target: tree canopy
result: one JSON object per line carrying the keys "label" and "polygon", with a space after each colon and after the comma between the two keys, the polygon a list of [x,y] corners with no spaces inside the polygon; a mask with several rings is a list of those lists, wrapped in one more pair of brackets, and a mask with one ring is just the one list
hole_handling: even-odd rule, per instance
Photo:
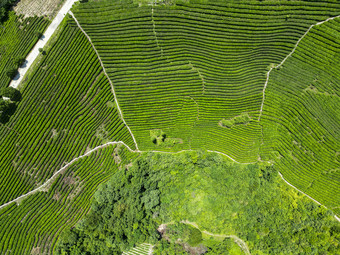
{"label": "tree canopy", "polygon": [[[235,235],[244,240],[253,254],[338,254],[340,250],[340,224],[334,220],[333,213],[303,196],[282,181],[272,166],[256,164],[252,165],[242,165],[231,162],[222,156],[214,153],[200,152],[193,151],[179,154],[145,153],[134,161],[133,166],[119,172],[96,192],[89,214],[73,228],[69,230],[60,238],[57,248],[57,254],[120,254],[136,244],[148,242],[155,245],[155,254],[185,254],[190,247],[200,247],[199,251],[208,254],[229,254],[228,249],[239,249],[231,239],[221,241],[204,238],[198,230],[176,224],[171,227],[168,223],[176,223],[186,220],[197,223],[200,228],[216,234]],[[170,233],[166,238],[156,230],[162,224],[168,225]]]}

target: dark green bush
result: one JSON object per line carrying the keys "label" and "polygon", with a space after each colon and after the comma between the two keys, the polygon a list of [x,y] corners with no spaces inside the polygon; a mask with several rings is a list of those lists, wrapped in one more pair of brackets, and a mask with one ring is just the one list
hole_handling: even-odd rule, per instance
{"label": "dark green bush", "polygon": [[12,87],[5,87],[7,88],[2,88],[0,91],[0,95],[4,97],[8,97],[9,98],[13,101],[20,101],[21,99],[21,95],[20,91]]}
{"label": "dark green bush", "polygon": [[10,69],[9,68],[6,72],[6,75],[11,79],[12,79],[16,76],[18,72],[17,69],[13,68]]}

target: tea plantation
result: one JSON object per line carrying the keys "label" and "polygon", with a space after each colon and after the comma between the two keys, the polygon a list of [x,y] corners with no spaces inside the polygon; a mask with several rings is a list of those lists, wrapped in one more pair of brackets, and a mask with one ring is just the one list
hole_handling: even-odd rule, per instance
{"label": "tea plantation", "polygon": [[13,12],[9,12],[7,21],[0,25],[0,88],[7,87],[11,80],[8,74],[9,70],[16,70],[23,63],[25,58],[28,54],[39,38],[42,33],[50,23],[48,19],[41,17],[34,17],[24,18],[23,15],[18,16]]}
{"label": "tea plantation", "polygon": [[107,79],[103,72],[96,55],[87,39],[76,26],[71,19],[65,22],[64,27],[56,42],[42,59],[34,74],[26,84],[22,95],[23,99],[8,123],[0,127],[1,145],[0,151],[2,156],[0,161],[1,171],[0,181],[1,205],[41,185],[66,163],[92,149],[102,144],[112,141],[123,141],[133,149],[134,144],[128,131],[119,117],[115,108],[114,99]]}
{"label": "tea plantation", "polygon": [[[0,98],[1,105],[10,104],[14,107],[7,119],[0,121],[0,254],[86,254],[213,254],[291,254],[340,254],[340,248],[340,135],[340,2],[336,0],[118,0],[81,0],[75,3],[29,70],[20,86],[21,102]],[[50,22],[46,17],[23,17],[7,11],[0,26],[0,88],[7,88],[12,77],[8,71],[17,69]],[[179,224],[188,222],[200,226],[202,238],[194,244]],[[65,7],[72,1],[66,0]]]}
{"label": "tea plantation", "polygon": [[280,69],[272,71],[266,92],[263,117],[260,123],[263,127],[263,158],[275,160],[277,169],[283,174],[288,181],[334,211],[339,214],[340,194],[340,83],[339,75],[340,61],[340,17],[313,28],[303,39],[296,50]]}

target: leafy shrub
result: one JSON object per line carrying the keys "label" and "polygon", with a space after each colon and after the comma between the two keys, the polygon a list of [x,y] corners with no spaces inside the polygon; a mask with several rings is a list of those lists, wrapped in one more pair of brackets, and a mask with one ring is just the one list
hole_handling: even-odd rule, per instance
{"label": "leafy shrub", "polygon": [[43,33],[39,31],[37,31],[34,33],[36,37],[40,39],[42,37]]}
{"label": "leafy shrub", "polygon": [[158,146],[165,147],[171,147],[178,143],[180,143],[182,140],[178,138],[171,138],[167,137],[166,133],[159,129],[154,129],[156,130],[150,130],[150,134],[151,142]]}
{"label": "leafy shrub", "polygon": [[0,99],[0,123],[4,124],[5,123],[9,120],[9,118],[15,111],[16,107],[15,103],[12,103],[6,100]]}
{"label": "leafy shrub", "polygon": [[18,67],[19,67],[25,62],[25,58],[23,57],[17,57],[13,59],[13,63]]}
{"label": "leafy shrub", "polygon": [[223,119],[220,121],[220,125],[224,127],[230,128],[234,126],[235,125],[243,124],[247,124],[249,123],[251,119],[248,113],[241,113],[243,114],[234,117],[230,119]]}
{"label": "leafy shrub", "polygon": [[7,88],[2,88],[0,91],[0,95],[4,97],[8,97],[9,98],[13,101],[20,101],[21,99],[21,95],[20,91],[12,87],[5,87]]}
{"label": "leafy shrub", "polygon": [[17,0],[1,0],[0,3],[0,22],[2,22],[6,16],[7,12],[16,1]]}
{"label": "leafy shrub", "polygon": [[10,69],[9,68],[6,72],[6,75],[11,79],[12,79],[16,76],[18,72],[17,69],[13,68]]}

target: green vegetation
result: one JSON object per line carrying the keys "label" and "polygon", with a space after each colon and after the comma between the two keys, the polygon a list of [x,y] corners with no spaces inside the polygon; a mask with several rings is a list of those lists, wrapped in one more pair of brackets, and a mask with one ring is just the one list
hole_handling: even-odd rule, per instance
{"label": "green vegetation", "polygon": [[[40,186],[68,162],[107,141],[123,141],[134,149],[132,138],[118,115],[116,108],[107,106],[107,102],[114,102],[109,82],[103,73],[98,59],[89,42],[72,20],[66,20],[57,40],[51,47],[27,82],[22,94],[22,100],[7,124],[0,126],[1,148],[1,174],[0,181],[1,205]],[[20,206],[12,204],[0,210],[0,255],[9,251],[13,254],[51,254],[57,239],[64,228],[71,227],[88,212],[92,196],[99,184],[108,180],[117,170],[125,167],[137,155],[112,145],[107,148],[94,152],[87,157],[77,161],[54,178],[47,187],[19,202]],[[107,130],[105,141],[95,135],[103,127]]]}
{"label": "green vegetation", "polygon": [[[249,250],[254,255],[273,254],[340,254],[340,223],[334,219],[334,212],[340,215],[340,109],[340,17],[309,29],[311,25],[340,14],[340,2],[335,0],[308,1],[208,0],[90,0],[78,2],[72,10],[96,48],[116,93],[122,113],[117,112],[117,102],[96,53],[73,19],[66,17],[56,38],[46,47],[39,49],[40,54],[31,74],[25,78],[22,93],[8,86],[31,49],[49,23],[45,17],[24,18],[6,10],[10,1],[0,2],[0,81],[0,206],[39,187],[49,179],[49,184],[27,197],[0,209],[0,254],[83,254],[148,254],[148,248],[154,245],[154,254],[245,254]],[[173,152],[191,150],[175,154],[149,153],[132,153],[121,145],[107,145],[63,169],[66,164],[97,147],[115,141],[122,141],[135,151],[136,146],[121,116],[125,119],[136,138],[140,150]],[[327,208],[317,204],[286,184],[280,177],[279,172],[296,187],[322,203]],[[205,151],[220,151],[245,164],[237,164],[218,154]],[[280,68],[274,69],[293,49],[297,41],[298,47]],[[264,106],[260,112],[265,83]]]}
{"label": "green vegetation", "polygon": [[183,141],[180,139],[166,137],[166,133],[159,129],[155,129],[157,130],[150,130],[150,133],[151,141],[158,146],[165,148],[166,147],[171,147],[178,143],[180,143]]}
{"label": "green vegetation", "polygon": [[8,12],[13,4],[17,1],[15,0],[1,0],[0,5],[0,23],[5,19],[8,13]]}
{"label": "green vegetation", "polygon": [[196,246],[202,242],[202,233],[198,229],[186,224],[182,223],[177,223],[179,224],[169,224],[167,227],[165,236],[171,241],[169,242],[175,243],[178,239],[182,243],[187,243],[191,246]]}
{"label": "green vegetation", "polygon": [[[1,88],[0,91],[0,123],[3,124],[7,123],[9,120],[11,115],[13,115],[18,105],[18,103],[21,99],[21,94],[18,90],[11,87],[6,87],[8,88]],[[6,97],[7,99],[3,99],[3,97]]]}
{"label": "green vegetation", "polygon": [[8,88],[1,88],[0,91],[0,96],[5,97],[6,97],[10,98],[11,101],[16,101],[16,102],[21,100],[21,95],[20,91],[16,89],[11,87],[6,87]]}
{"label": "green vegetation", "polygon": [[249,113],[242,113],[242,114],[233,118],[229,119],[222,119],[219,123],[220,126],[230,128],[236,125],[243,124],[249,124],[249,123],[251,119],[248,114]]}
{"label": "green vegetation", "polygon": [[15,112],[16,106],[16,104],[7,100],[0,99],[0,123],[4,124],[4,123],[8,122],[9,119],[11,115]]}
{"label": "green vegetation", "polygon": [[[49,186],[34,194],[19,202],[19,207],[15,204],[10,205],[0,210],[0,234],[1,238],[0,245],[0,254],[6,254],[6,251],[11,250],[11,254],[21,255],[32,254],[52,254],[56,243],[57,239],[65,228],[69,228],[78,222],[90,209],[91,199],[99,184],[106,181],[116,172],[121,168],[125,167],[135,155],[129,152],[123,147],[110,146],[97,151],[84,158],[79,160],[70,166],[52,181]],[[122,162],[117,164],[114,157],[111,156],[117,152]]]}
{"label": "green vegetation", "polygon": [[[0,25],[0,88],[7,87],[11,79],[13,79],[17,73],[17,70],[20,65],[24,63],[24,60],[37,41],[38,39],[35,35],[36,30],[44,31],[49,24],[51,22],[45,18],[41,17],[33,17],[25,18],[22,16],[16,16],[14,12],[8,12],[8,19]],[[1,17],[1,11],[0,14]]]}
{"label": "green vegetation", "polygon": [[161,224],[186,220],[196,222],[201,228],[217,234],[234,235],[244,240],[253,254],[338,254],[340,250],[340,223],[335,220],[332,212],[315,203],[286,185],[271,166],[234,164],[219,154],[192,151],[175,155],[147,153],[136,159],[133,165],[126,171],[118,171],[107,184],[102,185],[95,194],[90,213],[73,228],[65,233],[60,240],[56,254],[80,254],[81,252],[91,254],[120,254],[123,250],[128,250],[136,243],[148,242],[156,245],[154,254],[174,254],[165,252],[164,249],[170,249],[178,254],[185,251],[173,243],[179,237],[183,246],[186,242],[191,248],[204,249],[210,254],[222,247],[234,248],[227,239],[221,243],[215,238],[203,237],[200,231],[187,225],[168,223],[163,237],[171,244],[159,240],[160,236],[156,230]]}
{"label": "green vegetation", "polygon": [[159,150],[159,146],[150,142],[150,130],[160,129],[169,137],[180,138],[183,142],[170,147],[162,147],[166,151],[176,151],[184,149],[206,149],[219,151],[227,154],[240,162],[254,162],[260,157],[261,127],[257,121],[252,121],[247,125],[236,125],[232,128],[222,128],[216,124],[224,118],[229,119],[246,112],[255,120],[258,118],[262,99],[262,92],[266,79],[267,67],[272,63],[280,63],[289,53],[297,41],[310,26],[329,17],[339,15],[340,2],[331,0],[327,1],[257,1],[222,0],[206,1],[199,0],[177,1],[167,4],[162,1],[155,5],[139,5],[139,1],[123,1],[101,0],[78,4],[73,12],[83,28],[89,36],[97,49],[115,89],[119,103],[124,113],[124,118],[131,129],[141,150]]}
{"label": "green vegetation", "polygon": [[137,255],[149,255],[149,252],[151,248],[152,248],[150,244],[144,244],[146,243],[139,245],[133,248],[128,251],[123,253],[123,255],[128,255],[132,254]]}
{"label": "green vegetation", "polygon": [[[0,126],[1,147],[0,152],[3,156],[0,162],[1,175],[0,200],[2,204],[30,191],[42,184],[66,163],[90,150],[108,141],[124,141],[130,148],[134,148],[134,143],[127,129],[121,120],[116,109],[107,107],[107,102],[114,102],[114,97],[111,91],[109,82],[105,76],[95,53],[87,39],[75,24],[72,19],[64,23],[64,28],[55,43],[40,63],[32,76],[28,80],[22,94],[22,99],[15,112],[5,126]],[[96,136],[99,132],[102,136]],[[103,129],[108,133],[103,133]]]}
{"label": "green vegetation", "polygon": [[265,160],[273,160],[277,168],[289,182],[340,215],[340,173],[339,168],[340,136],[340,51],[338,47],[340,43],[340,19],[338,18],[315,27],[303,38],[293,55],[286,61],[280,70],[272,70],[268,84],[261,123],[264,135],[261,158]]}

